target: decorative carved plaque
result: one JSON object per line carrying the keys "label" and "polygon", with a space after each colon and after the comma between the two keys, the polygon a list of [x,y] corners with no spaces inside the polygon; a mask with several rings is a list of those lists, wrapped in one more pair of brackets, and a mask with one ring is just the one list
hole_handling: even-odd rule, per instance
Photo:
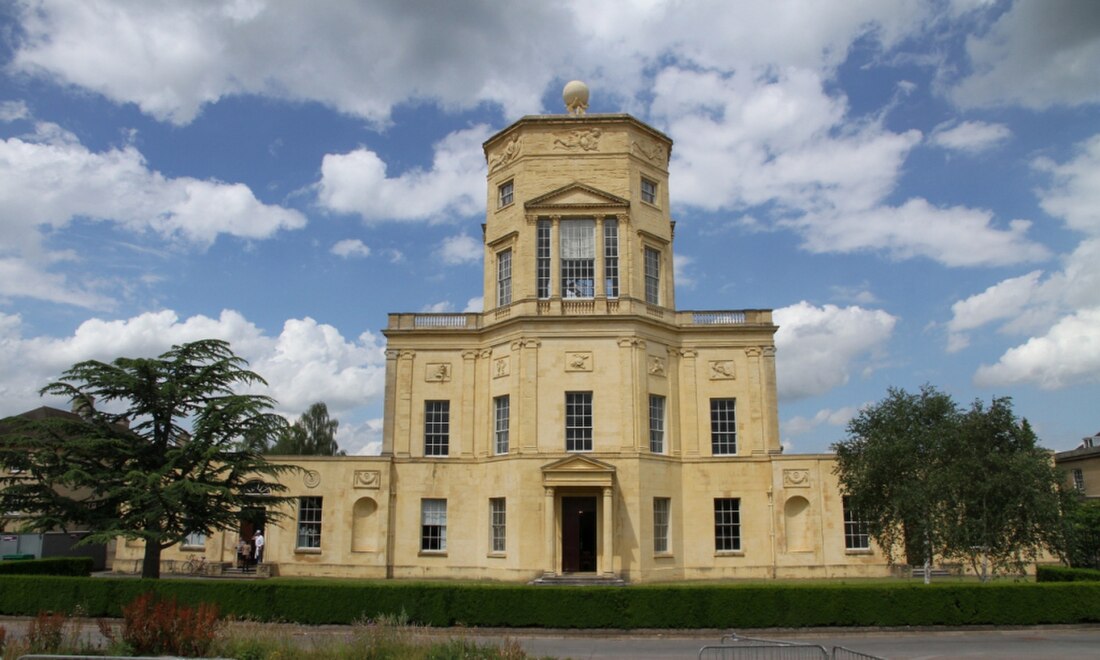
{"label": "decorative carved plaque", "polygon": [[559,133],[554,142],[554,149],[564,149],[570,151],[599,151],[599,141],[602,134],[601,129],[584,129],[572,131],[568,133]]}
{"label": "decorative carved plaque", "polygon": [[449,382],[451,379],[451,367],[450,363],[430,363],[426,364],[425,382]]}
{"label": "decorative carved plaque", "polygon": [[321,481],[320,473],[314,470],[306,470],[303,474],[303,482],[306,487],[311,489],[317,487]]}
{"label": "decorative carved plaque", "polygon": [[493,156],[490,160],[488,170],[490,174],[500,168],[509,164],[519,156],[521,150],[521,146],[518,134],[515,134],[504,146],[497,155]]}
{"label": "decorative carved plaque", "polygon": [[658,164],[663,165],[667,163],[667,156],[664,147],[651,141],[632,141],[632,149],[646,158]]}
{"label": "decorative carved plaque", "polygon": [[709,362],[710,380],[731,380],[735,378],[735,369],[733,360],[718,360]]}
{"label": "decorative carved plaque", "polygon": [[355,470],[353,480],[353,487],[361,489],[380,489],[380,471],[376,470]]}
{"label": "decorative carved plaque", "polygon": [[666,372],[665,361],[663,358],[656,356],[650,356],[648,370],[650,375],[661,377],[666,377]]}
{"label": "decorative carved plaque", "polygon": [[572,372],[588,372],[592,371],[593,366],[593,357],[591,352],[566,352],[565,357],[565,371]]}
{"label": "decorative carved plaque", "polygon": [[508,376],[510,372],[509,367],[509,358],[505,356],[496,359],[493,364],[493,378],[500,378]]}
{"label": "decorative carved plaque", "polygon": [[809,470],[803,469],[785,469],[783,472],[783,486],[789,488],[806,488],[810,487],[810,479]]}

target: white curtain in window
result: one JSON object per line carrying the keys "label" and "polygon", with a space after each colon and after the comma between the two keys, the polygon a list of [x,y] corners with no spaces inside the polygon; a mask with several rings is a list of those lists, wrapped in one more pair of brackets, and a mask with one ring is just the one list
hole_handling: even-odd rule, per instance
{"label": "white curtain in window", "polygon": [[562,221],[560,226],[561,234],[561,259],[594,259],[595,251],[594,231],[595,221],[591,219]]}
{"label": "white curtain in window", "polygon": [[422,525],[446,526],[446,501],[440,500],[424,500],[422,510]]}

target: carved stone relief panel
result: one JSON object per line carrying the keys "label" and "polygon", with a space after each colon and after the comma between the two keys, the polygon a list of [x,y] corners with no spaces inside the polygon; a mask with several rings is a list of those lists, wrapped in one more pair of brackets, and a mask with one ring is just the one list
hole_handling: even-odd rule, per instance
{"label": "carved stone relief panel", "polygon": [[733,360],[713,360],[709,362],[709,374],[711,380],[730,380],[735,379],[735,368]]}
{"label": "carved stone relief panel", "polygon": [[500,168],[509,164],[517,158],[521,151],[520,137],[517,133],[509,140],[505,144],[497,153],[490,158],[488,169],[490,174]]}
{"label": "carved stone relief panel", "polygon": [[320,473],[314,470],[306,470],[303,474],[303,482],[306,487],[312,489],[320,485],[321,479]]}
{"label": "carved stone relief panel", "polygon": [[380,471],[376,470],[355,470],[353,478],[353,487],[361,489],[380,489]]}
{"label": "carved stone relief panel", "polygon": [[593,357],[592,352],[584,351],[586,352],[566,352],[565,357],[565,371],[576,372],[589,372],[593,370]]}
{"label": "carved stone relief panel", "polygon": [[601,130],[593,128],[572,131],[565,133],[556,133],[553,145],[554,149],[563,149],[569,151],[598,151],[600,138],[602,134]]}
{"label": "carved stone relief panel", "polygon": [[666,377],[666,366],[665,359],[658,356],[649,356],[648,373],[653,376],[660,377]]}
{"label": "carved stone relief panel", "polygon": [[493,373],[493,378],[500,378],[508,376],[510,373],[510,363],[509,356],[502,356],[494,360],[492,369]]}
{"label": "carved stone relief panel", "polygon": [[640,154],[647,159],[662,166],[667,164],[667,154],[664,147],[661,145],[649,140],[636,140],[632,142],[632,150]]}
{"label": "carved stone relief panel", "polygon": [[787,488],[806,488],[810,487],[810,477],[809,470],[803,469],[783,469],[783,485]]}
{"label": "carved stone relief panel", "polygon": [[452,368],[450,363],[426,363],[425,382],[449,382],[451,379]]}

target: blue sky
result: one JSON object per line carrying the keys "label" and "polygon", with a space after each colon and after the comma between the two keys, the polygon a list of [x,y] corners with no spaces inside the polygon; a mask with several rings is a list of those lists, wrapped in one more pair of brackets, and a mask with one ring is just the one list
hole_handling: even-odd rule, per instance
{"label": "blue sky", "polygon": [[673,137],[670,190],[677,229],[677,306],[682,309],[775,309],[782,437],[788,452],[825,452],[860,406],[883,398],[888,387],[938,386],[961,402],[1009,395],[1049,448],[1067,450],[1100,427],[1100,4],[1089,0],[1029,2],[521,2],[66,2],[18,0],[0,5],[0,415],[43,405],[36,391],[77,360],[158,354],[173,344],[211,336],[228,340],[265,377],[281,411],[292,418],[320,399],[341,422],[340,443],[351,453],[378,451],[387,312],[480,310],[485,171],[481,142],[524,114],[561,113],[561,86],[570,79],[584,79],[593,91],[590,112],[629,112]]}

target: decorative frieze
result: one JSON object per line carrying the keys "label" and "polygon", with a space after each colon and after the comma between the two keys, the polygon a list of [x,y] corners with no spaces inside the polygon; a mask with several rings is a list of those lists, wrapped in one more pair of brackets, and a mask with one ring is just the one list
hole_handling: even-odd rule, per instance
{"label": "decorative frieze", "polygon": [[602,133],[600,129],[593,128],[572,131],[565,133],[557,133],[553,145],[555,149],[563,149],[569,151],[599,151],[599,144]]}
{"label": "decorative frieze", "polygon": [[810,475],[809,470],[803,469],[783,469],[783,485],[787,488],[810,488]]}
{"label": "decorative frieze", "polygon": [[507,377],[510,373],[510,363],[509,356],[503,356],[496,359],[493,363],[493,378],[500,378]]}
{"label": "decorative frieze", "polygon": [[733,360],[713,360],[709,362],[709,375],[711,380],[731,380],[735,379],[735,368]]}
{"label": "decorative frieze", "polygon": [[593,356],[592,352],[584,351],[586,352],[566,352],[565,357],[565,371],[570,372],[591,372],[593,369]]}
{"label": "decorative frieze", "polygon": [[666,376],[666,370],[665,359],[658,356],[650,356],[649,360],[648,371],[650,375],[662,378]]}
{"label": "decorative frieze", "polygon": [[488,166],[489,175],[493,173],[497,170],[512,163],[520,155],[521,149],[521,144],[518,132],[511,137],[497,154],[491,157]]}
{"label": "decorative frieze", "polygon": [[450,363],[429,363],[426,365],[425,378],[425,382],[448,382],[451,380],[452,368]]}
{"label": "decorative frieze", "polygon": [[380,489],[380,471],[376,470],[355,470],[353,477],[353,488],[360,489]]}

